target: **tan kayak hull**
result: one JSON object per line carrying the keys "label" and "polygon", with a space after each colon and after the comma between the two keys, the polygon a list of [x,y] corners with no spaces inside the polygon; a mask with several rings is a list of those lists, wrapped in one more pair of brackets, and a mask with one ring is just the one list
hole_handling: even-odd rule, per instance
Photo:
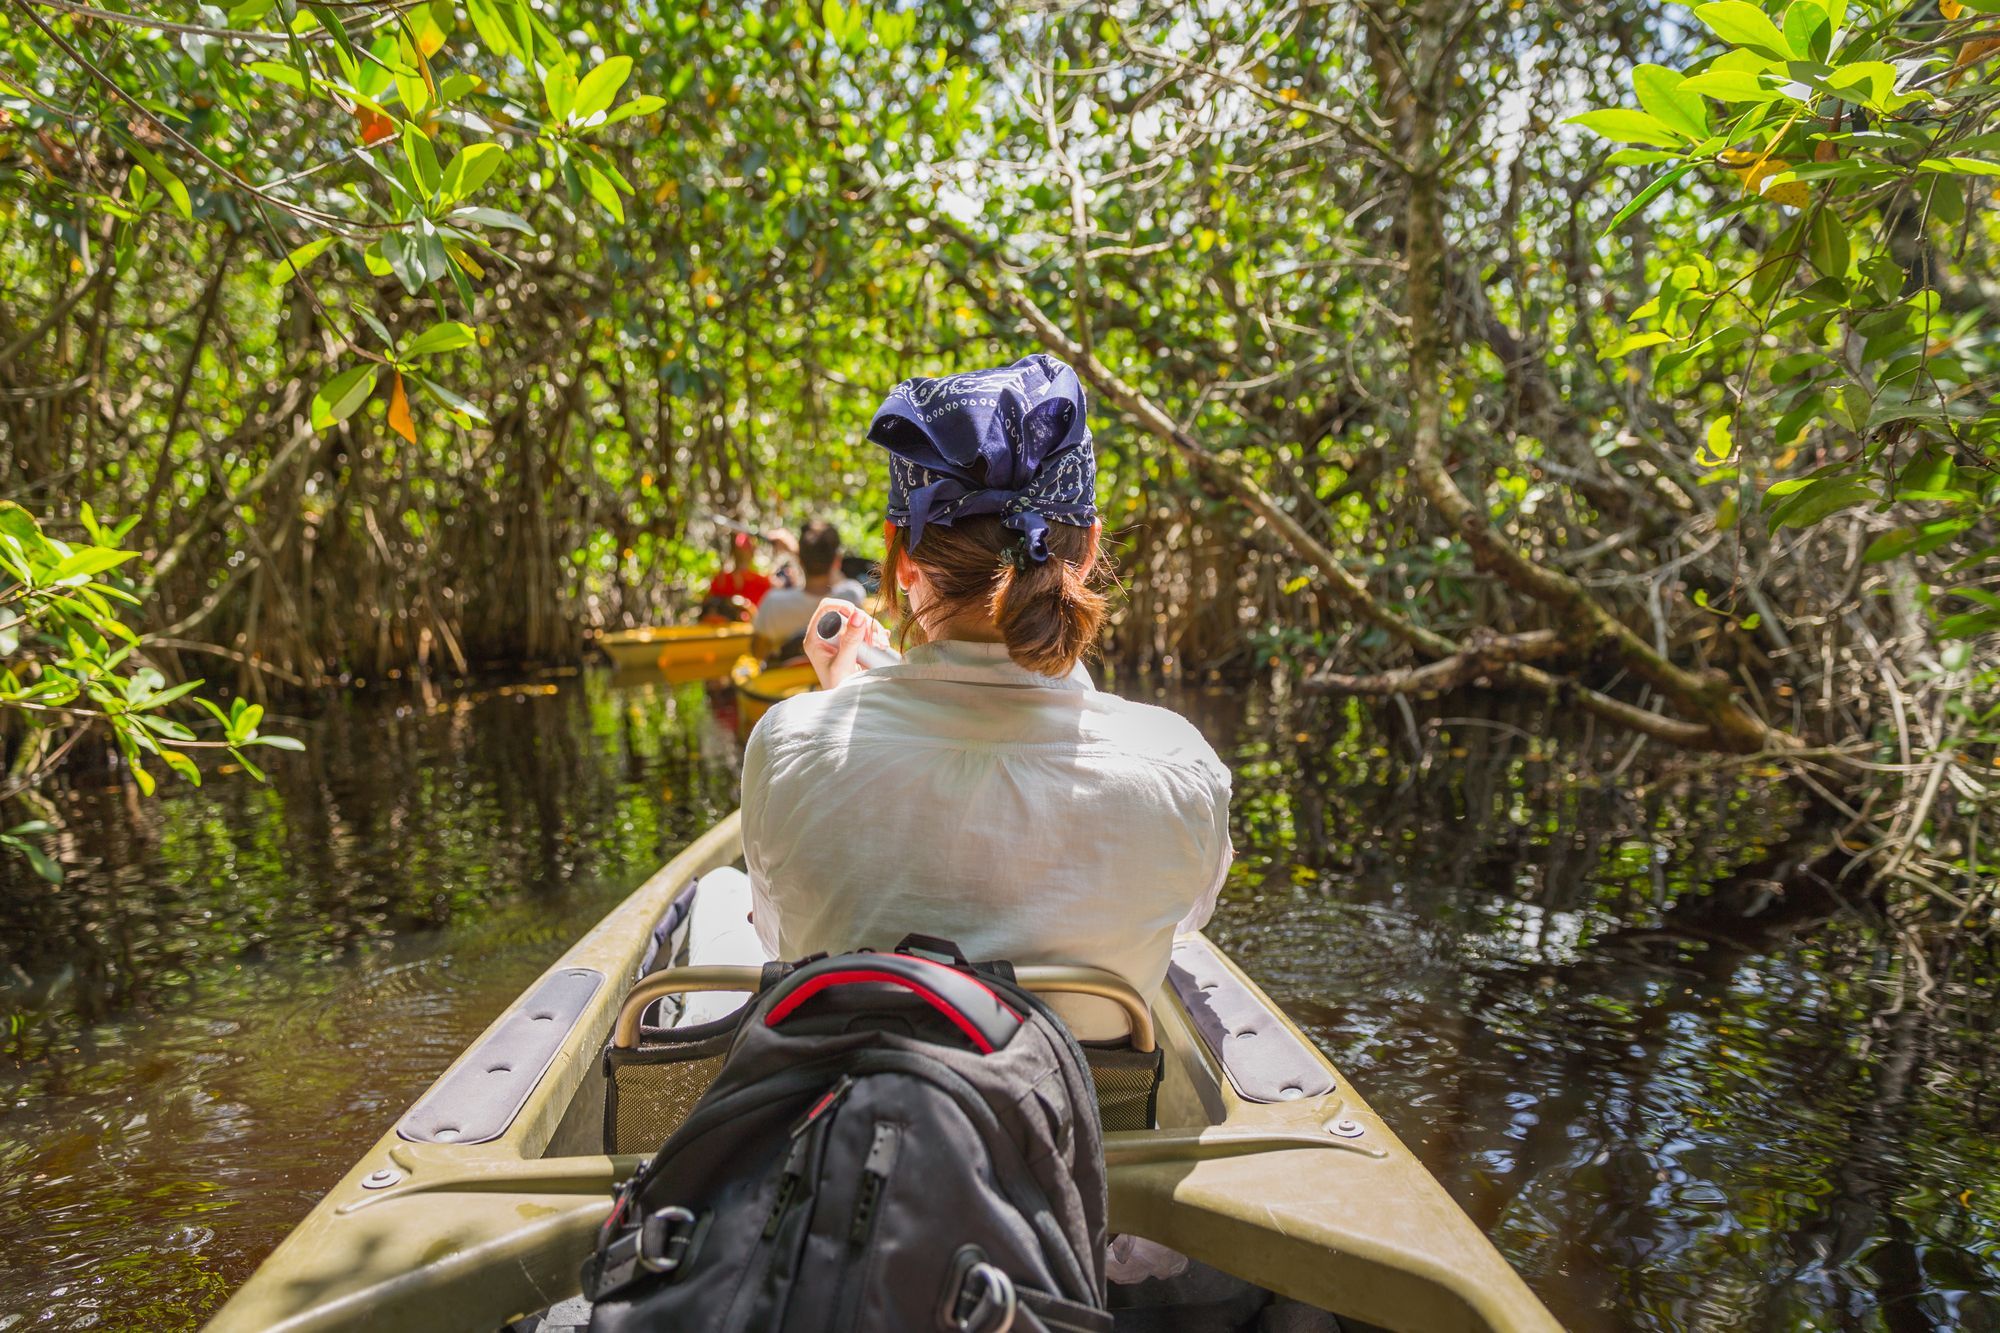
{"label": "tan kayak hull", "polygon": [[620,671],[660,671],[680,674],[697,668],[708,668],[706,675],[722,675],[750,645],[751,627],[748,623],[640,628],[604,634],[597,642],[599,647]]}
{"label": "tan kayak hull", "polygon": [[[693,876],[739,859],[740,819],[734,813],[683,852],[579,940],[550,970],[592,968],[606,977],[521,1112],[498,1139],[480,1144],[412,1143],[390,1130],[313,1209],[209,1324],[214,1333],[358,1329],[387,1333],[483,1332],[576,1293],[578,1266],[609,1206],[609,1190],[637,1161],[601,1154],[601,1052],[655,921]],[[1157,1130],[1107,1135],[1113,1229],[1150,1237],[1282,1294],[1391,1329],[1547,1333],[1560,1327],[1473,1223],[1340,1075],[1327,1096],[1269,1105],[1241,1101],[1170,987],[1152,1003],[1158,1038],[1168,1057]],[[452,1069],[477,1057],[476,1041]]]}

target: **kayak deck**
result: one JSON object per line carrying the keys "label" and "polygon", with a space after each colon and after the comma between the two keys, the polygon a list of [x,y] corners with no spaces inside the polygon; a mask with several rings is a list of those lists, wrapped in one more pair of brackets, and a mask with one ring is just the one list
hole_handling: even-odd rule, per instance
{"label": "kayak deck", "polygon": [[707,667],[706,675],[721,675],[749,645],[752,627],[746,622],[641,628],[607,633],[597,640],[598,647],[620,671],[655,670],[677,672]]}
{"label": "kayak deck", "polygon": [[[602,1152],[606,1085],[601,1054],[663,913],[693,878],[739,859],[740,818],[733,814],[689,847],[589,931],[477,1040],[316,1206],[214,1318],[211,1330],[490,1330],[576,1294],[579,1266],[609,1208],[611,1188],[639,1159]],[[1391,1329],[1541,1331],[1559,1327],[1500,1254],[1338,1072],[1215,946],[1198,936],[1177,946],[1175,975],[1149,1006],[1165,1064],[1156,1129],[1106,1132],[1112,1228],[1155,1240],[1251,1283],[1331,1312]]]}

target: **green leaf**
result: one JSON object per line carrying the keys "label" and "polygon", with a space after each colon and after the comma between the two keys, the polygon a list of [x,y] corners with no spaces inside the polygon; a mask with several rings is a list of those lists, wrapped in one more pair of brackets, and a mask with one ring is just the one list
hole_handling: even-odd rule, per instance
{"label": "green leaf", "polygon": [[1632,82],[1636,96],[1644,109],[1669,127],[1695,139],[1704,139],[1710,134],[1707,107],[1700,94],[1683,92],[1686,76],[1677,71],[1655,64],[1641,64],[1632,70]]}
{"label": "green leaf", "polygon": [[379,366],[370,363],[342,372],[324,385],[315,396],[312,405],[311,418],[315,431],[323,431],[351,417],[367,400],[375,388]]}
{"label": "green leaf", "polygon": [[242,68],[261,77],[290,87],[299,92],[307,92],[309,85],[307,76],[295,67],[272,61],[249,61]]}
{"label": "green leaf", "polygon": [[1680,91],[1734,104],[1771,102],[1788,95],[1784,92],[1766,85],[1755,72],[1712,69],[1685,79]]}
{"label": "green leaf", "polygon": [[135,139],[127,138],[121,141],[153,178],[158,181],[176,210],[184,220],[193,222],[191,198],[185,185],[170,171],[156,154]]}
{"label": "green leaf", "polygon": [[1702,448],[1698,450],[1695,459],[1697,465],[1706,468],[1718,467],[1728,462],[1735,454],[1736,446],[1732,432],[1732,417],[1724,416],[1711,422],[1706,429]]}
{"label": "green leaf", "polygon": [[472,144],[454,156],[444,171],[439,192],[442,203],[453,204],[473,193],[483,185],[506,160],[505,150],[495,143]]}
{"label": "green leaf", "polygon": [[1886,561],[1904,555],[1919,556],[1943,546],[1973,525],[1971,518],[1952,518],[1896,529],[1875,539],[1864,551],[1863,560],[1872,563]]}
{"label": "green leaf", "polygon": [[537,236],[537,231],[525,218],[513,212],[487,207],[460,207],[451,212],[449,220],[456,223],[467,223],[510,230],[532,237]]}
{"label": "green leaf", "polygon": [[24,546],[40,545],[44,539],[39,525],[29,512],[15,501],[0,501],[0,536],[9,537]]}
{"label": "green leaf", "polygon": [[1946,590],[1946,595],[1956,596],[1971,601],[1992,611],[2000,611],[2000,595],[1985,589],[1969,586]]}
{"label": "green leaf", "polygon": [[148,694],[136,707],[151,710],[162,707],[190,693],[204,683],[200,678],[182,682],[169,688]]}
{"label": "green leaf", "polygon": [[1809,240],[1809,255],[1814,268],[1826,277],[1845,277],[1851,258],[1849,239],[1843,223],[1831,207],[1822,207],[1813,215]]}
{"label": "green leaf", "polygon": [[1656,117],[1643,111],[1625,108],[1589,111],[1567,118],[1566,123],[1578,125],[1614,142],[1642,144],[1661,147],[1679,147],[1685,143],[1685,137],[1677,133]]}
{"label": "green leaf", "polygon": [[666,100],[659,96],[647,94],[633,98],[609,112],[601,124],[608,126],[627,120],[656,113],[666,105]]}
{"label": "green leaf", "polygon": [[1654,180],[1620,210],[1603,229],[1599,236],[1610,234],[1653,199],[1667,189],[1692,169],[1693,163],[1684,163]]}
{"label": "green leaf", "polygon": [[98,547],[84,547],[58,562],[45,576],[45,582],[58,583],[71,579],[87,581],[90,576],[108,570],[136,557],[138,552],[116,550]]}
{"label": "green leaf", "polygon": [[1927,158],[1920,162],[1919,169],[1926,171],[1947,174],[2000,176],[2000,163],[1959,156],[1954,156],[1941,159]]}
{"label": "green leaf", "polygon": [[340,47],[352,51],[354,44],[337,14],[330,5],[322,4],[308,4],[306,8],[319,22],[324,29],[334,36]]}
{"label": "green leaf", "polygon": [[292,250],[285,259],[273,267],[272,281],[282,283],[297,277],[302,270],[334,243],[335,237],[325,236],[308,242]]}
{"label": "green leaf", "polygon": [[468,0],[466,8],[472,24],[481,41],[493,55],[503,58],[513,53],[516,43],[496,12],[490,0]]}
{"label": "green leaf", "polygon": [[559,60],[544,70],[543,86],[545,100],[551,120],[566,121],[576,101],[578,87],[574,69],[568,60]]}
{"label": "green leaf", "polygon": [[1761,8],[1744,0],[1713,0],[1695,7],[1695,16],[1722,40],[1772,59],[1788,61],[1800,58],[1785,37]]}
{"label": "green leaf", "polygon": [[1849,477],[1829,476],[1813,480],[1790,497],[1771,514],[1770,524],[1773,531],[1783,527],[1808,527],[1848,508],[1874,501],[1879,498],[1875,488]]}
{"label": "green leaf", "polygon": [[413,373],[410,378],[446,405],[452,412],[463,415],[468,420],[460,424],[468,424],[474,421],[483,423],[488,420],[487,414],[473,403],[444,386],[424,377]]}
{"label": "green leaf", "polygon": [[201,776],[199,768],[189,756],[179,751],[169,749],[161,751],[161,758],[169,768],[191,784],[197,787],[201,786]]}
{"label": "green leaf", "polygon": [[591,163],[578,160],[575,166],[590,196],[620,224],[625,220],[623,205],[616,187],[609,176]]}
{"label": "green leaf", "polygon": [[428,284],[449,272],[450,262],[440,239],[427,219],[419,218],[415,228],[389,233],[381,242],[384,257],[399,280],[411,295],[419,295]]}
{"label": "green leaf", "polygon": [[279,735],[257,736],[246,743],[292,752],[304,752],[306,748],[303,742],[294,737]]}
{"label": "green leaf", "polygon": [[444,321],[434,325],[411,340],[400,349],[400,356],[414,358],[463,348],[477,342],[474,330],[465,324],[451,321]]}
{"label": "green leaf", "polygon": [[1898,68],[1884,61],[1859,61],[1836,68],[1822,82],[1846,100],[1856,102],[1878,111],[1889,113],[1915,102],[1932,100],[1930,94],[1922,92],[1896,93],[1895,86],[1899,77]]}
{"label": "green leaf", "polygon": [[1661,332],[1646,332],[1627,335],[1599,354],[1599,361],[1619,359],[1636,351],[1675,341],[1671,335]]}
{"label": "green leaf", "polygon": [[410,165],[413,178],[425,200],[436,196],[442,177],[434,146],[427,135],[414,125],[405,125],[401,138],[405,154]]}
{"label": "green leaf", "polygon": [[1785,11],[1783,18],[1783,34],[1790,47],[1805,59],[1824,60],[1830,47],[1831,27],[1826,11],[1811,0],[1795,0]]}
{"label": "green leaf", "polygon": [[[64,875],[58,863],[52,859],[40,845],[16,834],[20,829],[0,836],[0,844],[17,850],[27,859],[34,872],[49,883],[62,884]],[[47,829],[47,824],[41,824],[41,829]],[[30,827],[24,824],[21,829]]]}
{"label": "green leaf", "polygon": [[582,123],[608,109],[629,76],[633,63],[631,57],[621,55],[611,57],[585,75],[577,86],[574,103],[567,114],[572,123]]}

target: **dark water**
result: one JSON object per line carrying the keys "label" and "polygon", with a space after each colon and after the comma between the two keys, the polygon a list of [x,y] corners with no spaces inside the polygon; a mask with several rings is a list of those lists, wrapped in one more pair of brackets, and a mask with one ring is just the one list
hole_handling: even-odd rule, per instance
{"label": "dark water", "polygon": [[[1696,779],[1576,733],[1556,744],[1533,717],[1449,720],[1220,692],[1179,697],[1237,769],[1239,866],[1214,932],[1322,1041],[1574,1330],[2000,1328],[2000,1111],[1985,959],[1934,957],[1920,981],[1880,933],[1789,874],[1796,811],[1754,770]],[[498,1008],[658,863],[733,805],[735,745],[695,687],[623,686],[593,675],[432,700],[363,698],[297,727],[311,749],[274,767],[272,787],[224,779],[142,809],[113,789],[63,794],[71,882],[54,890],[3,867],[0,882],[0,1330],[193,1328]]]}

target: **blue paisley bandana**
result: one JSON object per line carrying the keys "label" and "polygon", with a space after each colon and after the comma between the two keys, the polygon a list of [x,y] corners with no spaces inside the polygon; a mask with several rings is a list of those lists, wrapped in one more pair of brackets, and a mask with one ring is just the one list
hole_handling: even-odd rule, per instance
{"label": "blue paisley bandana", "polygon": [[948,526],[965,517],[1000,514],[1005,527],[1022,533],[1027,555],[1036,562],[1047,560],[1047,521],[1087,527],[1095,520],[1095,463],[1083,389],[1073,369],[1052,355],[1034,354],[1005,367],[935,378],[911,378],[894,387],[875,414],[867,437],[890,452],[889,520],[910,530],[910,547],[916,548],[928,523]]}

